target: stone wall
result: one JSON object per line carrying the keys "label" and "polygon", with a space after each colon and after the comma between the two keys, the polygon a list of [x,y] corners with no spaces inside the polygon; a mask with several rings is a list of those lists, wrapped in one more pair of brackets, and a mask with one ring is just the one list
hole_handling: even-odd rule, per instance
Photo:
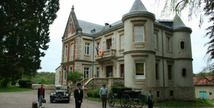
{"label": "stone wall", "polygon": [[[47,90],[54,90],[55,89],[55,85],[51,84],[53,85],[44,85],[44,88]],[[41,87],[41,84],[32,84],[32,89],[35,90],[36,90]]]}

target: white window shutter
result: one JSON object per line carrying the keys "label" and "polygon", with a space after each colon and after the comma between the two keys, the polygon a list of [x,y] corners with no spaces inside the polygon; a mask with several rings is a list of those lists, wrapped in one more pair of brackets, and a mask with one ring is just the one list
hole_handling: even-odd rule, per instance
{"label": "white window shutter", "polygon": [[112,37],[112,44],[111,48],[114,49],[115,49],[115,39],[116,38]]}
{"label": "white window shutter", "polygon": [[101,50],[105,51],[106,49],[106,43],[104,39],[103,44],[103,49]]}

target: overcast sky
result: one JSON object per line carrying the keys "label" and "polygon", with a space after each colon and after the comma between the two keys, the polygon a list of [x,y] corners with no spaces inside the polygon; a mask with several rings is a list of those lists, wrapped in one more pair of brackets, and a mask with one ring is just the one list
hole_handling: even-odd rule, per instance
{"label": "overcast sky", "polygon": [[[54,22],[50,27],[50,38],[51,40],[49,44],[49,48],[46,52],[45,50],[46,56],[42,58],[42,60],[41,65],[42,69],[38,71],[44,71],[55,72],[55,69],[59,66],[60,66],[62,54],[62,38],[68,18],[69,15],[72,7],[72,5],[74,5],[75,11],[77,18],[78,19],[98,24],[103,25],[105,24],[103,23],[112,23],[122,19],[123,15],[129,12],[134,1],[135,0],[60,0],[60,8],[58,12],[57,13],[57,17]],[[206,53],[207,47],[203,45],[207,42],[208,42],[208,38],[204,35],[206,34],[205,28],[209,25],[206,20],[200,29],[198,26],[198,20],[194,19],[190,21],[186,20],[188,19],[185,14],[182,14],[181,17],[186,26],[192,28],[191,40],[192,44],[193,66],[193,72],[196,73],[200,72],[207,64]],[[174,14],[168,15],[164,17],[159,15],[161,15],[161,4],[154,1],[160,1],[158,0],[141,0],[147,9],[149,11],[155,14],[156,15],[156,19],[169,19],[173,20]]]}

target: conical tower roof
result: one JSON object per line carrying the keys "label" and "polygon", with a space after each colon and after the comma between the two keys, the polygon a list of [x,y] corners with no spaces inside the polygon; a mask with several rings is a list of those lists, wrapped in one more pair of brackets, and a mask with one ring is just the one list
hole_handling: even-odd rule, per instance
{"label": "conical tower roof", "polygon": [[144,5],[141,1],[142,0],[135,0],[130,10],[127,14],[123,15],[122,21],[123,19],[123,21],[127,19],[127,18],[140,16],[143,17],[147,17],[153,19],[151,20],[155,20],[155,15],[152,13],[147,11],[147,10]]}
{"label": "conical tower roof", "polygon": [[173,28],[186,27],[186,26],[178,15],[179,14],[176,14],[173,20]]}
{"label": "conical tower roof", "polygon": [[132,7],[129,12],[140,11],[147,11],[147,10],[144,5],[141,1],[142,0],[135,0],[134,5],[133,3]]}
{"label": "conical tower roof", "polygon": [[192,32],[191,28],[187,27],[182,20],[178,15],[177,12],[173,20],[173,29],[176,30],[182,30]]}

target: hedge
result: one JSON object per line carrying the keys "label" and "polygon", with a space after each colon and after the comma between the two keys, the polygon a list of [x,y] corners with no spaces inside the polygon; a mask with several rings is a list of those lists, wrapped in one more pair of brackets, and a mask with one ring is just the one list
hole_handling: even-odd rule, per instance
{"label": "hedge", "polygon": [[32,88],[32,81],[28,80],[19,80],[19,84],[20,88]]}

